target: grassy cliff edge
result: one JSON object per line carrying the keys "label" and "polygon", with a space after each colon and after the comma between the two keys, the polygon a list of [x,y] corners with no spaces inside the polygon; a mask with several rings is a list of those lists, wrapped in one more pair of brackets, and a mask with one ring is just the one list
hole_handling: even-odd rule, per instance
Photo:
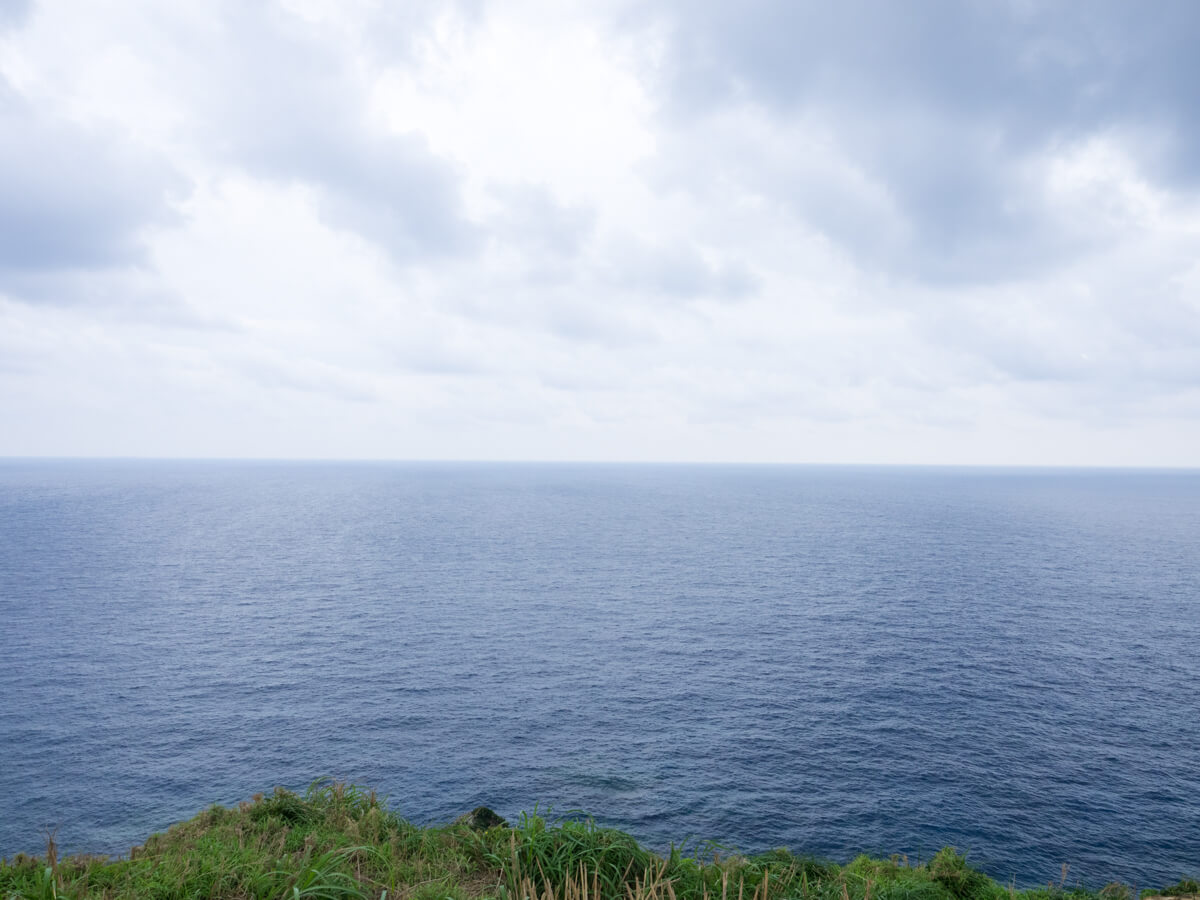
{"label": "grassy cliff edge", "polygon": [[[317,782],[303,796],[280,789],[232,808],[214,807],[147,840],[123,859],[82,856],[59,859],[52,840],[44,857],[17,856],[0,862],[0,898],[73,898],[263,898],[332,900],[476,900],[799,900],[1137,900],[1131,887],[1113,883],[1096,892],[1062,882],[1026,890],[1000,884],[972,868],[955,848],[946,848],[921,865],[899,856],[884,860],[861,856],[844,865],[779,850],[747,857],[709,843],[659,856],[643,848],[631,836],[584,821],[565,820],[550,824],[538,815],[524,815],[512,828],[478,815],[445,826],[417,827],[397,817],[373,791],[334,782]],[[1186,880],[1166,889],[1141,891],[1141,895],[1198,896],[1200,884]]]}

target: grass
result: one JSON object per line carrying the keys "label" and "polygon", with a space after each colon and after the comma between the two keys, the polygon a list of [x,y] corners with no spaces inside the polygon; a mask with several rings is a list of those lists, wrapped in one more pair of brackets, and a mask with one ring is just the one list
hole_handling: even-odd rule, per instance
{"label": "grass", "polygon": [[[59,859],[52,835],[44,857],[17,856],[0,862],[0,900],[78,898],[144,898],[162,900],[493,900],[1137,900],[1132,889],[1116,883],[1096,892],[1068,886],[1066,869],[1059,884],[1024,891],[1001,885],[970,866],[964,855],[948,847],[922,865],[898,856],[884,861],[861,856],[844,865],[779,850],[747,857],[711,844],[701,844],[689,853],[674,847],[665,857],[649,852],[628,835],[584,819],[550,822],[536,813],[522,816],[516,825],[477,830],[464,823],[421,828],[400,819],[375,793],[353,785],[322,781],[300,795],[280,789],[233,808],[215,806],[132,849],[127,859],[80,856]],[[1196,881],[1184,881],[1159,891],[1143,891],[1141,896],[1200,894]]]}

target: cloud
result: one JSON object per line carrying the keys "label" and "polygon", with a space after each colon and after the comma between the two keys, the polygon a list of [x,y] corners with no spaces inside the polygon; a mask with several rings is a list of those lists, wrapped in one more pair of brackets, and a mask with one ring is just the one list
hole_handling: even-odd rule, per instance
{"label": "cloud", "polygon": [[194,138],[209,150],[257,177],[304,184],[315,192],[319,214],[327,225],[352,232],[382,248],[397,264],[473,252],[479,245],[479,235],[465,214],[460,197],[460,175],[451,164],[435,155],[421,135],[394,131],[369,117],[370,76],[361,70],[362,59],[338,43],[337,33],[320,20],[311,21],[267,3],[221,3],[196,47],[193,36],[174,33],[172,38],[185,54],[179,65],[187,70],[185,89],[191,93],[201,117]]}
{"label": "cloud", "polygon": [[146,234],[149,229],[178,221],[173,202],[180,196],[186,183],[161,157],[133,149],[102,129],[84,127],[37,112],[8,85],[0,80],[0,163],[0,289],[31,301],[71,300],[59,291],[58,275],[143,265],[146,261]]}
{"label": "cloud", "polygon": [[304,393],[327,394],[344,401],[354,403],[370,403],[379,400],[376,392],[349,373],[337,367],[310,361],[274,359],[260,355],[256,358],[242,360],[234,363],[238,370],[256,384],[271,391],[284,390]]}
{"label": "cloud", "polygon": [[[1051,267],[1087,247],[1087,223],[1065,222],[1045,196],[1044,169],[1061,149],[1098,136],[1122,140],[1153,179],[1191,189],[1200,175],[1200,126],[1192,112],[1200,102],[1200,64],[1187,39],[1200,25],[1200,8],[1183,0],[1157,6],[1153,15],[1126,4],[957,3],[935,0],[903,5],[863,0],[841,4],[804,4],[755,0],[735,8],[716,2],[637,4],[628,22],[663,41],[658,81],[668,127],[694,143],[716,138],[730,153],[716,169],[739,174],[748,188],[767,196],[780,192],[798,217],[843,245],[894,272],[927,281],[959,284],[1019,278]],[[719,132],[735,110],[754,111],[792,156]],[[813,166],[811,141],[787,126],[798,122],[822,136],[821,164]],[[713,168],[697,165],[690,175],[701,191]],[[822,177],[831,170],[847,177],[831,182]],[[891,220],[880,226],[879,209]]]}
{"label": "cloud", "polygon": [[532,185],[505,186],[493,186],[488,194],[498,207],[485,221],[497,250],[521,261],[523,275],[530,283],[569,288],[590,294],[598,290],[611,294],[615,305],[628,304],[630,297],[653,302],[708,299],[735,300],[751,294],[757,287],[757,278],[745,262],[713,248],[700,248],[695,241],[676,239],[670,241],[639,237],[626,222],[601,234],[595,207],[561,203],[547,187]]}
{"label": "cloud", "polygon": [[497,209],[488,219],[489,232],[499,241],[510,246],[516,246],[537,258],[546,260],[575,259],[582,253],[595,233],[597,216],[595,209],[578,204],[561,203],[549,188],[543,185],[526,183],[513,185],[494,184],[490,187],[489,196],[497,205]]}
{"label": "cloud", "polygon": [[1194,5],[1164,0],[1153,12],[1106,0],[1082,8],[1034,0],[723,4],[710,0],[602,0],[593,4],[295,0],[12,4],[0,16],[0,419],[17,422],[0,451],[204,455],[1016,462],[1195,461],[1200,403],[1200,273],[1194,249],[1200,225]]}
{"label": "cloud", "polygon": [[1200,70],[1189,41],[1200,21],[1200,9],[1186,0],[1165,0],[1151,14],[1115,0],[1103,0],[1085,7],[1043,2],[958,3],[951,0],[924,0],[902,6],[874,0],[855,0],[835,5],[753,0],[734,9],[716,1],[701,2],[643,4],[641,21],[665,18],[668,38],[664,66],[669,101],[676,112],[688,114],[742,99],[753,99],[778,109],[795,109],[815,103],[841,105],[861,116],[897,108],[910,112],[927,112],[969,123],[993,122],[1014,147],[1042,143],[1048,134],[1078,133],[1130,119],[1173,125],[1179,134],[1198,125],[1178,116],[1193,104],[1200,90],[1191,76]]}
{"label": "cloud", "polygon": [[612,243],[603,261],[600,275],[602,282],[619,290],[634,291],[643,296],[693,300],[701,299],[737,300],[745,297],[757,290],[757,278],[745,262],[735,259],[710,260],[694,245],[680,241],[669,243],[623,238]]}
{"label": "cloud", "polygon": [[0,29],[20,27],[28,17],[33,5],[32,0],[0,0]]}

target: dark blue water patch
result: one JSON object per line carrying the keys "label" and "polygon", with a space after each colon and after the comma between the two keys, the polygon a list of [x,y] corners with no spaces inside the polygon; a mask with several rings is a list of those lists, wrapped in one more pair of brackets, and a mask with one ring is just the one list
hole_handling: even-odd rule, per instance
{"label": "dark blue water patch", "polygon": [[953,843],[996,878],[1026,884],[1059,879],[1063,863],[1083,883],[1157,885],[1200,871],[1200,610],[1200,474],[1181,472],[659,466],[62,462],[0,462],[0,612],[6,623],[0,692],[0,854],[40,850],[42,828],[55,825],[65,849],[116,853],[213,802],[234,803],[279,783],[299,789],[321,774],[356,780],[388,793],[402,815],[417,822],[444,821],[482,802],[513,818],[523,809],[585,810],[659,848],[691,836],[754,850],[781,846],[843,859],[863,851],[923,858]]}

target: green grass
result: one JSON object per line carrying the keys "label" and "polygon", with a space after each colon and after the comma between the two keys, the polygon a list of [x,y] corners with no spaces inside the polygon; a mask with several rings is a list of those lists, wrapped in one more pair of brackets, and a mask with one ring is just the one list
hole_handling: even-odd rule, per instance
{"label": "green grass", "polygon": [[[844,865],[779,850],[745,857],[714,844],[700,844],[690,851],[674,848],[664,857],[648,851],[627,834],[584,820],[565,819],[551,823],[536,813],[522,816],[514,826],[474,830],[465,823],[419,828],[398,817],[373,791],[323,780],[301,795],[280,789],[233,808],[213,807],[134,848],[126,859],[75,856],[60,860],[52,838],[43,857],[18,856],[0,863],[0,900],[19,898],[146,898],[150,900],[451,900],[806,900],[1135,900],[1133,890],[1121,884],[1094,892],[1068,886],[1065,869],[1060,883],[1026,891],[1001,885],[970,866],[964,855],[948,847],[922,865],[898,856],[884,861],[861,856]],[[1196,881],[1183,881],[1161,891],[1143,891],[1141,896],[1197,894]]]}

